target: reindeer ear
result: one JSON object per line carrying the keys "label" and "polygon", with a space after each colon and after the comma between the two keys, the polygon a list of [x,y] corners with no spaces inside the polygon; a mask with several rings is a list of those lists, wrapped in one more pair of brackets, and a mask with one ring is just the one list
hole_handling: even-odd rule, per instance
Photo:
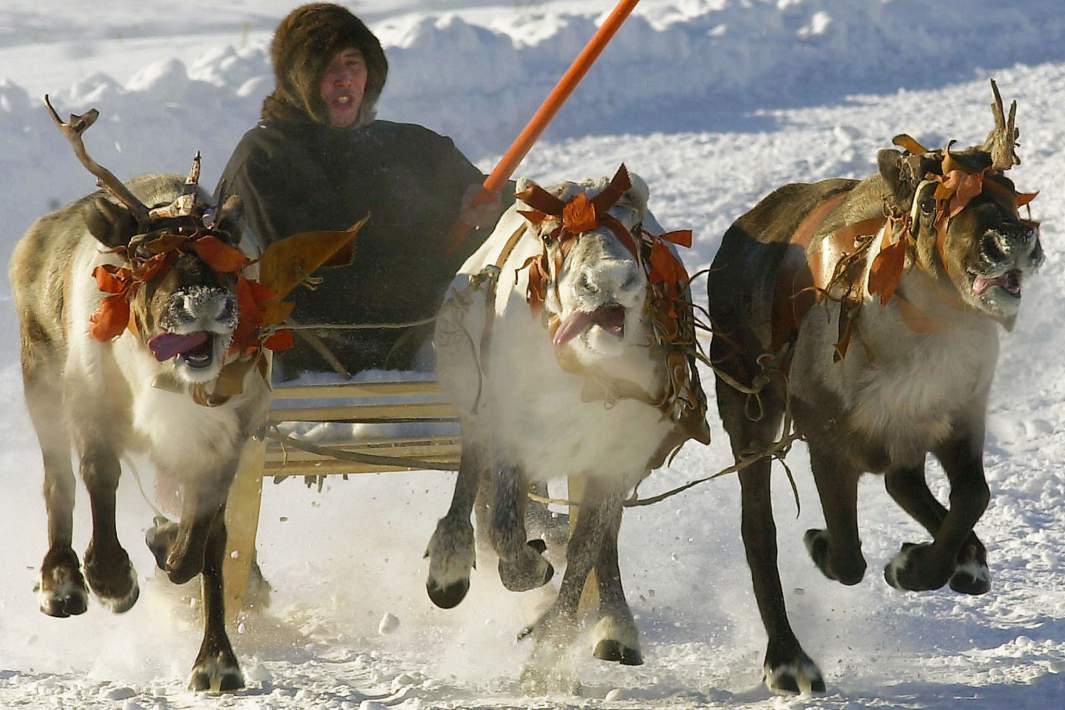
{"label": "reindeer ear", "polygon": [[639,174],[629,172],[631,186],[626,193],[626,197],[637,211],[645,211],[649,200],[649,187]]}
{"label": "reindeer ear", "polygon": [[921,155],[905,157],[900,151],[892,149],[883,149],[878,152],[877,159],[879,173],[887,188],[887,195],[899,208],[905,211],[909,210],[919,178],[915,173],[920,171],[919,165],[922,159]]}
{"label": "reindeer ear", "polygon": [[220,214],[218,222],[218,228],[231,234],[235,243],[239,243],[243,226],[243,206],[239,195],[233,194],[226,197],[220,208]]}
{"label": "reindeer ear", "polygon": [[878,152],[877,157],[878,171],[892,193],[896,192],[898,186],[901,178],[902,164],[902,152],[892,149],[883,149]]}
{"label": "reindeer ear", "polygon": [[116,204],[101,194],[92,197],[83,208],[83,215],[87,228],[94,238],[106,247],[113,248],[126,246],[137,231],[137,224],[136,220],[129,210],[122,206]]}

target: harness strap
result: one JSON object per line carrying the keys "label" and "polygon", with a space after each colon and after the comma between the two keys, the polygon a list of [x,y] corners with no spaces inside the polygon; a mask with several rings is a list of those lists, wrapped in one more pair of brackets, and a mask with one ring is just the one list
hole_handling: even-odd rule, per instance
{"label": "harness strap", "polygon": [[481,336],[479,355],[482,376],[486,378],[490,365],[491,343],[496,306],[497,288],[499,274],[518,243],[527,230],[527,223],[523,221],[519,228],[514,231],[505,244],[494,264],[494,270],[482,270],[482,275],[485,280],[485,320]]}
{"label": "harness strap", "polygon": [[895,293],[901,319],[910,330],[916,333],[929,334],[944,332],[950,329],[950,325],[941,319],[930,315],[918,307],[900,293]]}
{"label": "harness strap", "polygon": [[508,259],[519,241],[527,230],[528,224],[524,220],[517,230],[511,235],[501,251],[495,262],[496,268],[501,269]]}

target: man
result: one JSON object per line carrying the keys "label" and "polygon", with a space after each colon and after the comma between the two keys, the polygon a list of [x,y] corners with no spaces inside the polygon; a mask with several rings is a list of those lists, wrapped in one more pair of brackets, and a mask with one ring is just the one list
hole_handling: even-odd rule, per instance
{"label": "man", "polygon": [[[355,260],[350,266],[323,271],[323,282],[314,289],[299,288],[290,299],[297,304],[292,319],[301,324],[365,324],[411,322],[432,318],[455,271],[489,234],[505,203],[514,199],[512,186],[503,198],[480,208],[472,200],[485,176],[448,139],[420,126],[375,120],[375,107],[387,78],[387,61],[379,42],[366,25],[342,6],[316,2],[293,10],[278,26],[271,47],[276,89],[264,100],[260,123],[245,134],[225,169],[218,191],[241,196],[250,229],[265,244],[298,232],[345,229],[369,213],[370,220],[357,237]],[[387,368],[404,369],[420,365],[415,356],[432,334],[431,325],[413,329],[314,330],[276,360],[286,378],[311,370]],[[475,226],[456,253],[447,253],[452,226],[459,221]]]}

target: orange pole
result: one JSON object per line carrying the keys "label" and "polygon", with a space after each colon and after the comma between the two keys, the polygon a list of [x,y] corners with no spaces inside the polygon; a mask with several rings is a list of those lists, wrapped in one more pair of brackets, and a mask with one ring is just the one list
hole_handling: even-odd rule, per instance
{"label": "orange pole", "polygon": [[[553,118],[640,0],[620,0],[616,6],[555,86],[483,183],[482,190],[474,199],[475,204],[486,204],[498,195],[503,185],[509,178]],[[455,253],[471,226],[460,221],[453,227],[449,243],[449,253]]]}

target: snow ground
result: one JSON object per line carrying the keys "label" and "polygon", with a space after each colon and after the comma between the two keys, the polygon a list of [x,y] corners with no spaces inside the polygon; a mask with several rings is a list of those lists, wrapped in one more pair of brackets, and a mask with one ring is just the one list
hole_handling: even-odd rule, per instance
{"label": "snow ground", "polygon": [[[989,415],[987,470],[994,496],[977,529],[990,551],[994,588],[982,598],[962,598],[948,591],[900,595],[878,573],[903,540],[920,541],[925,535],[890,502],[876,478],[863,481],[860,511],[869,575],[849,589],[826,581],[807,559],[800,534],[822,522],[802,447],[790,456],[803,503],[798,519],[783,475],[777,485],[781,572],[793,625],[825,673],[830,693],[820,698],[774,699],[759,684],[764,641],[738,533],[738,486],[726,478],[626,516],[620,547],[626,587],[643,634],[646,665],[634,669],[601,664],[581,646],[572,660],[585,688],[581,697],[525,698],[515,681],[527,648],[513,636],[545,600],[542,593],[508,594],[487,570],[477,573],[468,599],[454,611],[437,610],[425,598],[423,549],[450,496],[450,475],[418,473],[330,481],[321,495],[290,482],[265,489],[260,552],[263,569],[277,589],[269,616],[248,618],[232,634],[250,686],[236,697],[202,698],[183,689],[200,637],[196,613],[152,574],[152,559],[139,541],[152,516],[130,475],[122,481],[120,532],[142,577],[142,600],[122,617],[95,606],[81,617],[57,621],[39,614],[31,588],[46,545],[39,456],[21,400],[14,317],[7,288],[0,289],[0,398],[13,404],[0,419],[7,482],[0,510],[7,541],[0,551],[0,707],[250,708],[769,707],[863,708],[1059,708],[1065,695],[1065,486],[1061,466],[1065,445],[1062,235],[1065,65],[1065,18],[1057,1],[920,3],[834,0],[646,0],[521,169],[542,182],[612,172],[622,160],[650,183],[654,210],[665,227],[694,227],[698,241],[686,260],[693,271],[710,262],[726,225],[772,188],[789,181],[869,174],[876,151],[903,130],[930,144],[979,141],[990,127],[987,76],[995,76],[1007,99],[1018,98],[1023,164],[1013,174],[1020,188],[1042,190],[1032,210],[1042,220],[1047,262],[1027,291],[1018,328],[1006,337]],[[6,175],[0,254],[6,259],[20,233],[47,208],[86,193],[93,184],[40,109],[39,94],[52,91],[63,112],[98,107],[104,115],[86,140],[94,156],[122,177],[154,170],[184,171],[195,148],[205,154],[205,183],[213,180],[270,85],[263,41],[292,2],[216,3],[101,2],[91,15],[55,1],[6,0],[0,14],[0,164]],[[470,157],[489,167],[611,3],[595,0],[551,2],[369,0],[355,5],[383,36],[394,70],[379,113],[385,118],[418,121],[453,136]],[[690,447],[644,485],[646,494],[727,465],[727,440],[714,416],[712,446]],[[88,507],[79,499],[77,545],[87,543]],[[400,619],[396,631],[378,633],[385,613]],[[936,494],[946,495],[942,476],[934,473]]]}

